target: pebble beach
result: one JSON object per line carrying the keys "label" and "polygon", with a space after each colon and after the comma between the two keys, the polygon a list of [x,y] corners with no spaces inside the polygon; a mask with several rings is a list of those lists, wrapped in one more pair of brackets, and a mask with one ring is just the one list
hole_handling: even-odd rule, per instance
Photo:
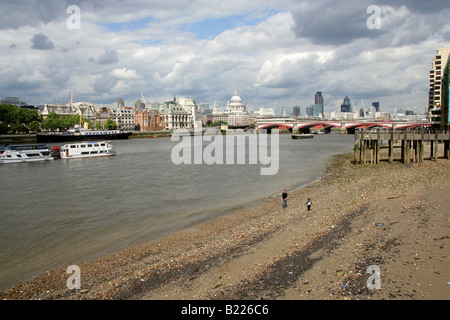
{"label": "pebble beach", "polygon": [[[81,285],[80,289],[68,289],[67,265],[14,285],[0,292],[0,299],[55,300],[259,300],[448,300],[450,296],[449,234],[450,190],[450,161],[445,159],[405,165],[398,161],[391,164],[384,160],[377,165],[365,165],[353,164],[353,154],[336,156],[325,177],[301,189],[288,190],[287,208],[282,208],[281,193],[256,204],[233,211],[215,219],[140,245],[91,261],[79,263]],[[379,269],[378,288],[369,288],[367,281],[371,275],[367,271],[371,265]],[[306,200],[312,200],[311,211],[307,210]]]}

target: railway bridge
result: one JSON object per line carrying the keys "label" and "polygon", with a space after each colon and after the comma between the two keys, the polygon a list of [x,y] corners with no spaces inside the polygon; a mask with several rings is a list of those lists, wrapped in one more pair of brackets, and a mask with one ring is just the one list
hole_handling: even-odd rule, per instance
{"label": "railway bridge", "polygon": [[302,133],[309,132],[311,128],[321,128],[325,131],[330,131],[332,127],[347,131],[347,133],[354,134],[357,129],[370,129],[374,128],[397,129],[407,129],[425,127],[429,127],[429,123],[425,122],[397,122],[375,121],[365,121],[361,120],[359,121],[337,120],[318,120],[306,121],[287,119],[286,120],[280,119],[261,119],[256,122],[255,129],[264,129],[269,130],[277,128],[278,129],[286,129],[292,132],[300,132]]}

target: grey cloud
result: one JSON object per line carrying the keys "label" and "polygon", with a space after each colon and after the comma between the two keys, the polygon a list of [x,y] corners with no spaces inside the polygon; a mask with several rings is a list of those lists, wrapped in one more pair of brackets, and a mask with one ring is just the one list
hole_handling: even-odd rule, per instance
{"label": "grey cloud", "polygon": [[117,84],[118,80],[111,77],[110,77],[103,75],[95,80],[93,86],[96,91],[96,92],[103,93],[110,93],[113,88]]}
{"label": "grey cloud", "polygon": [[411,11],[419,13],[432,14],[441,12],[445,8],[449,6],[448,0],[406,0],[400,1],[382,0],[381,4],[389,5],[395,7],[399,7],[403,5],[407,7]]}
{"label": "grey cloud", "polygon": [[[338,45],[347,43],[359,38],[374,36],[373,30],[369,30],[366,25],[367,19],[371,16],[366,12],[370,3],[367,1],[353,0],[349,1],[319,0],[321,1],[306,2],[291,12],[295,23],[291,28],[297,38],[309,38],[313,43],[320,44],[325,44]],[[374,35],[379,36],[380,32]]]}
{"label": "grey cloud", "polygon": [[[310,1],[304,2],[291,11],[294,23],[291,29],[296,37],[308,39],[315,44],[336,45],[348,44],[356,40],[365,38],[376,41],[379,46],[400,45],[414,43],[419,43],[439,32],[440,28],[448,23],[448,15],[449,11],[446,1],[438,1],[408,0],[404,1],[370,0],[353,0],[347,1],[319,0],[314,2]],[[372,5],[378,5],[382,9],[381,20],[381,29],[371,30],[367,28],[367,21],[373,13],[367,13],[367,8]],[[383,11],[383,7],[390,7],[397,11],[403,6],[407,8],[409,15],[396,16],[390,11]]]}
{"label": "grey cloud", "polygon": [[23,26],[29,26],[36,27],[43,24],[47,24],[54,21],[63,21],[69,16],[66,11],[67,7],[70,5],[77,5],[81,6],[84,0],[48,0],[44,1],[34,0],[17,0],[13,1],[7,0],[0,0],[0,6],[2,9],[0,12],[0,29],[17,29]]}
{"label": "grey cloud", "polygon": [[118,62],[118,54],[116,50],[110,49],[105,49],[105,53],[101,56],[98,58],[97,63],[102,65],[106,65],[116,63]]}
{"label": "grey cloud", "polygon": [[55,44],[45,35],[43,33],[39,33],[34,35],[32,39],[29,40],[33,43],[32,44],[31,48],[33,49],[40,50],[52,50],[55,48]]}

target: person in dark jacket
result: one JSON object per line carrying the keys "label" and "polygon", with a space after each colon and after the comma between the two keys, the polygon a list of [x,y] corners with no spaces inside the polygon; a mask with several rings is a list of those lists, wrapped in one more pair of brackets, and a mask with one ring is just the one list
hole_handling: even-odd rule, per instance
{"label": "person in dark jacket", "polygon": [[288,194],[287,194],[286,190],[283,190],[282,195],[282,207],[283,209],[287,207],[287,198]]}

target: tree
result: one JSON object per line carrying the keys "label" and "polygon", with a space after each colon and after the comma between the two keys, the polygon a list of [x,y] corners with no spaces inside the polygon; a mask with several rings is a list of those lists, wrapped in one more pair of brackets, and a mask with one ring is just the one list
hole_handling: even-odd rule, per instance
{"label": "tree", "polygon": [[105,123],[104,127],[106,130],[117,129],[117,124],[111,119],[107,119]]}
{"label": "tree", "polygon": [[38,124],[43,120],[38,114],[36,110],[21,108],[15,105],[2,104],[0,107],[0,113],[1,133],[14,133],[23,132],[28,133],[30,130],[30,126],[32,122],[34,127],[36,126],[36,121]]}
{"label": "tree", "polygon": [[[49,113],[45,120],[44,119],[42,123],[42,127],[47,130],[56,130],[58,129],[63,131],[75,126],[75,124],[80,124],[80,115],[60,115],[53,113]],[[90,120],[82,118],[81,122],[88,122],[88,126],[92,128],[92,123]]]}
{"label": "tree", "polygon": [[209,127],[210,126],[211,127],[215,127],[219,126],[223,124],[224,125],[228,125],[228,123],[224,121],[218,121],[210,123]]}
{"label": "tree", "polygon": [[40,122],[36,120],[34,121],[32,121],[29,126],[29,130],[35,132],[39,132],[41,131],[40,126]]}

